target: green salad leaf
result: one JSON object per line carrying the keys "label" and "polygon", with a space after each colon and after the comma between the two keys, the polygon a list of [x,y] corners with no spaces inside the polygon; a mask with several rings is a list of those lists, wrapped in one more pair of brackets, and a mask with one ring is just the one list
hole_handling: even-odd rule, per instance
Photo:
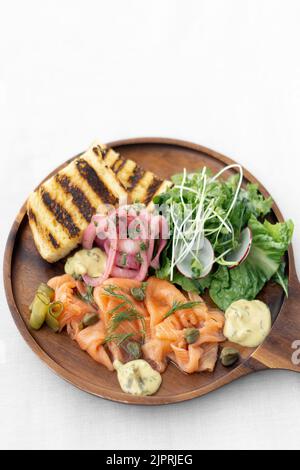
{"label": "green salad leaf", "polygon": [[184,291],[189,292],[199,292],[200,290],[200,286],[199,281],[195,279],[191,279],[186,277],[177,270],[174,272],[173,281],[171,281],[181,287]]}
{"label": "green salad leaf", "polygon": [[[264,285],[271,279],[281,285],[287,295],[288,290],[283,257],[291,241],[294,224],[290,221],[283,223],[272,224],[266,220],[266,216],[270,213],[273,201],[270,197],[264,197],[259,191],[258,185],[250,183],[245,186],[242,185],[243,169],[235,163],[214,175],[210,170],[204,167],[193,173],[183,172],[172,177],[174,186],[166,192],[155,197],[154,203],[164,207],[164,214],[169,220],[171,239],[161,256],[160,269],[155,272],[157,277],[171,281],[187,291],[197,291],[202,293],[208,288],[211,298],[223,311],[234,301],[242,298],[251,300],[255,298]],[[236,267],[232,266],[233,262],[227,260],[227,255],[239,246],[242,231],[248,226],[251,230],[253,239],[250,252],[246,260]],[[214,251],[214,267],[210,274],[204,278],[200,278],[203,267],[195,247],[201,246],[201,236],[209,241]],[[177,266],[192,251],[195,255],[190,265],[191,278],[187,278],[178,271]],[[224,179],[224,173],[235,171],[234,175]]]}
{"label": "green salad leaf", "polygon": [[[270,212],[273,202],[271,198],[266,198],[259,192],[258,185],[250,183],[244,188],[240,188],[236,201],[228,217],[228,226],[233,230],[231,234],[225,225],[219,232],[220,220],[225,217],[229,210],[239,185],[240,174],[237,173],[226,180],[220,179],[208,179],[206,184],[204,205],[203,210],[205,211],[210,205],[214,210],[214,216],[209,217],[205,222],[205,234],[213,246],[216,255],[222,255],[226,250],[230,250],[237,247],[241,232],[246,227],[251,216],[260,217],[264,217]],[[192,209],[198,206],[197,192],[203,183],[199,176],[203,169],[188,176],[190,177],[183,182],[186,189],[181,192],[180,185],[183,181],[184,175],[180,174],[173,175],[172,180],[175,186],[154,198],[154,203],[167,209],[173,205],[176,209],[179,218],[180,211],[184,209],[182,201]],[[212,172],[207,168],[205,174],[207,178],[212,177]],[[171,260],[172,253],[168,252]]]}
{"label": "green salad leaf", "polygon": [[249,228],[251,229],[253,238],[251,249],[247,259],[236,268],[230,269],[224,266],[220,266],[216,272],[212,275],[209,290],[210,295],[213,300],[222,310],[226,310],[234,300],[242,299],[254,300],[267,281],[268,281],[275,275],[280,275],[279,270],[282,264],[282,258],[287,249],[292,237],[293,231],[293,224],[291,220],[283,223],[272,224],[266,220],[262,225],[252,214],[249,221]]}
{"label": "green salad leaf", "polygon": [[[181,287],[184,291],[189,292],[198,292],[200,289],[200,285],[198,281],[193,279],[190,279],[186,277],[177,270],[175,269],[172,282],[177,285]],[[170,259],[166,255],[165,251],[161,256],[161,264],[160,268],[156,272],[156,276],[160,279],[166,280],[170,281],[170,273],[171,263]]]}
{"label": "green salad leaf", "polygon": [[272,280],[281,286],[284,291],[286,296],[288,297],[288,277],[286,273],[286,264],[283,260],[278,270],[274,275],[272,278]]}
{"label": "green salad leaf", "polygon": [[[181,287],[184,291],[189,292],[202,292],[203,290],[201,287],[200,280],[192,279],[188,278],[182,274],[176,269],[174,272],[174,274],[172,282],[177,285]],[[160,263],[160,269],[156,270],[156,276],[160,279],[171,281],[170,280],[171,262],[168,256],[168,248],[162,252]]]}

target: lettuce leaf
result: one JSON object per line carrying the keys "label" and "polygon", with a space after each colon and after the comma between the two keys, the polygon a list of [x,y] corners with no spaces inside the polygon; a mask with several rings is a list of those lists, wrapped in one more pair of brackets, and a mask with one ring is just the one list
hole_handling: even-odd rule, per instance
{"label": "lettuce leaf", "polygon": [[177,270],[174,272],[173,279],[173,283],[179,285],[184,291],[189,292],[196,292],[196,293],[200,291],[200,285],[197,279],[191,279],[186,277]]}
{"label": "lettuce leaf", "polygon": [[[202,289],[198,280],[194,279],[190,279],[181,274],[176,268],[173,275],[173,283],[181,287],[184,291],[189,292],[202,292]],[[155,275],[160,279],[166,280],[170,281],[170,274],[171,262],[167,254],[167,251],[164,251],[161,256],[160,267],[156,272]]]}
{"label": "lettuce leaf", "polygon": [[274,275],[272,278],[272,280],[281,286],[284,291],[286,296],[288,297],[288,277],[286,273],[286,263],[283,261],[280,266],[278,270]]}
{"label": "lettuce leaf", "polygon": [[217,304],[219,308],[225,311],[231,303],[239,299],[253,300],[264,286],[278,271],[282,262],[282,258],[288,247],[291,241],[293,232],[293,222],[289,221],[282,223],[272,224],[266,220],[262,225],[252,214],[249,220],[249,228],[251,229],[253,238],[251,249],[247,259],[237,267],[230,270],[226,267],[222,266],[212,275],[209,292],[212,299]]}

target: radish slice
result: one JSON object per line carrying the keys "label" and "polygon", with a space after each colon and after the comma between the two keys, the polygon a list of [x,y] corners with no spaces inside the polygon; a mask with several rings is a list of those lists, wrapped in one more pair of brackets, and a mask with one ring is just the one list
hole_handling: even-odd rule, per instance
{"label": "radish slice", "polygon": [[236,267],[244,261],[247,257],[250,251],[250,250],[252,243],[252,233],[249,227],[246,227],[241,233],[239,244],[239,246],[235,249],[230,252],[224,259],[228,262],[234,263],[233,265],[229,266],[229,269]]}
{"label": "radish slice", "polygon": [[[203,245],[202,249],[195,253],[198,260],[203,267],[203,269],[201,273],[200,278],[207,276],[211,270],[214,262],[214,251],[211,244],[207,238],[204,238]],[[191,252],[185,257],[185,259],[180,262],[176,265],[177,269],[185,276],[189,278],[195,278],[192,269],[192,265],[194,258]]]}
{"label": "radish slice", "polygon": [[239,244],[239,246],[228,254],[225,259],[229,262],[234,263],[232,266],[229,266],[229,270],[237,266],[243,262],[247,257],[250,251],[250,250],[252,243],[252,233],[249,227],[246,227],[241,233]]}

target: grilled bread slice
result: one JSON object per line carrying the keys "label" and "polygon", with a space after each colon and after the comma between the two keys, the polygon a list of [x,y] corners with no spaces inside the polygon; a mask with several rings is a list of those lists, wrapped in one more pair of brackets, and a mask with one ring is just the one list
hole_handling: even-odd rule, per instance
{"label": "grilled bread slice", "polygon": [[27,210],[30,225],[36,246],[42,257],[49,262],[55,262],[67,255],[81,242],[83,232],[90,221],[92,216],[102,204],[109,204],[116,205],[127,196],[126,191],[116,177],[112,170],[107,167],[98,155],[90,149],[44,183],[28,197]]}
{"label": "grilled bread slice", "polygon": [[140,202],[146,204],[151,211],[152,205],[152,198],[157,194],[164,192],[171,185],[170,181],[160,179],[150,171],[145,171],[132,160],[126,160],[113,150],[97,142],[92,145],[87,151],[45,182],[35,191],[30,195],[27,204],[27,211],[30,225],[36,246],[42,257],[49,262],[55,262],[69,254],[81,242],[83,232],[98,209],[105,204],[116,205],[122,202]]}
{"label": "grilled bread slice", "polygon": [[118,179],[127,191],[132,202],[138,202],[146,204],[150,210],[153,208],[152,198],[156,195],[164,192],[173,184],[169,181],[160,179],[155,174],[140,167],[137,163],[130,159],[125,159],[112,149],[106,149],[106,147],[96,141],[90,148],[101,157],[109,169],[110,167]]}

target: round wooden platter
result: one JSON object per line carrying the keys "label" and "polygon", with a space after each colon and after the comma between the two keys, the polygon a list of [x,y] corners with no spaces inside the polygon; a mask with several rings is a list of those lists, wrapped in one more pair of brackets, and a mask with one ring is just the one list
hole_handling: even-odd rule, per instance
{"label": "round wooden platter", "polygon": [[[74,385],[85,391],[100,397],[124,403],[151,405],[174,403],[198,397],[216,389],[238,378],[259,370],[275,368],[286,369],[300,372],[300,365],[294,364],[292,358],[294,351],[293,342],[300,339],[300,288],[296,273],[292,248],[288,251],[287,260],[289,275],[289,299],[284,297],[282,289],[274,283],[269,283],[258,297],[269,305],[272,313],[273,325],[272,331],[264,343],[256,350],[240,347],[241,360],[234,368],[226,369],[218,362],[214,372],[188,375],[181,372],[171,363],[163,375],[162,386],[156,395],[149,397],[135,397],[121,392],[116,375],[94,361],[69,338],[66,333],[55,334],[45,326],[38,333],[29,329],[29,306],[39,283],[63,272],[63,262],[49,264],[40,257],[35,247],[29,226],[24,205],[17,216],[8,238],[4,262],[4,280],[7,299],[14,320],[21,334],[33,351],[56,373]],[[163,178],[167,178],[185,167],[189,172],[204,165],[216,171],[233,162],[228,158],[218,153],[198,145],[182,141],[159,138],[139,138],[108,143],[126,158],[130,158]],[[266,189],[245,169],[245,181],[258,183],[261,191],[265,196],[269,195]],[[283,217],[275,203],[272,216],[274,221],[283,221]]]}

